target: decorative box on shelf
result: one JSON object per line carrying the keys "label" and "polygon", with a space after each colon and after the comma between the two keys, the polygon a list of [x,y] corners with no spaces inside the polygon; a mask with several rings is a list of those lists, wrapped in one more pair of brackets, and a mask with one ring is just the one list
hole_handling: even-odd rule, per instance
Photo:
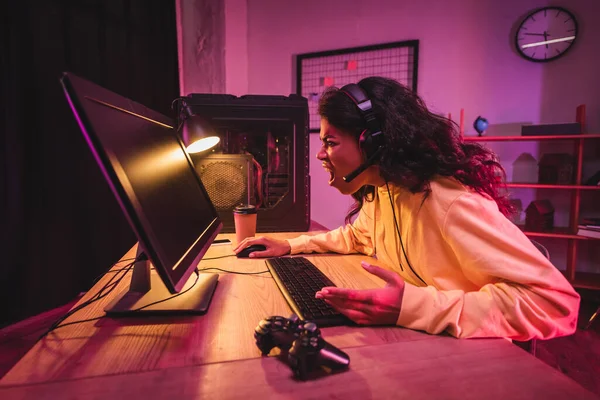
{"label": "decorative box on shelf", "polygon": [[547,184],[573,184],[574,163],[575,165],[574,159],[571,155],[564,153],[552,153],[543,155],[539,163],[538,176],[538,183]]}
{"label": "decorative box on shelf", "polygon": [[578,121],[574,123],[544,124],[528,125],[523,125],[521,128],[521,132],[522,136],[535,136],[558,135],[574,135],[582,133],[581,125]]}
{"label": "decorative box on shelf", "polygon": [[552,231],[554,227],[554,213],[555,211],[553,206],[549,200],[535,200],[530,203],[526,210],[525,230],[530,231],[541,232]]}
{"label": "decorative box on shelf", "polygon": [[513,162],[512,169],[512,182],[519,183],[536,183],[538,180],[538,167],[536,159],[529,153],[524,153],[520,154],[518,158]]}

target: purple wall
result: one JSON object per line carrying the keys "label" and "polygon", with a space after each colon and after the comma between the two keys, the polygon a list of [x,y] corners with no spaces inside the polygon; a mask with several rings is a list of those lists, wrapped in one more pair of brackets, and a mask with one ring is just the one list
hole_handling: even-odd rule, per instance
{"label": "purple wall", "polygon": [[[288,94],[295,91],[294,55],[311,52],[397,41],[418,39],[420,43],[418,91],[432,110],[445,114],[451,113],[456,121],[461,108],[465,109],[466,135],[474,134],[471,123],[479,115],[483,115],[492,123],[488,135],[519,135],[521,123],[574,122],[576,105],[586,103],[588,132],[600,134],[600,55],[597,51],[600,27],[593,18],[600,14],[600,0],[572,0],[568,2],[541,0],[511,0],[499,1],[465,0],[448,1],[440,0],[407,1],[395,0],[311,0],[299,1],[263,0],[223,0],[225,7],[226,32],[225,37],[226,89],[233,94]],[[513,48],[513,32],[522,18],[532,10],[547,5],[556,5],[568,7],[578,17],[580,33],[574,48],[564,57],[549,63],[539,64],[523,60]],[[351,201],[326,184],[328,177],[315,157],[319,145],[318,134],[311,136],[311,176],[312,180],[311,209],[313,219],[330,229],[341,225]],[[527,151],[539,160],[540,147],[535,142],[490,144],[506,167],[509,181],[513,173],[513,164],[520,154]],[[548,195],[534,190],[521,190],[514,196],[522,199],[525,208],[532,199]],[[584,178],[600,169],[598,151],[588,156],[596,160],[584,166]],[[552,199],[558,209],[568,209],[569,195],[562,195]],[[583,214],[599,199],[593,194],[583,201]],[[568,213],[560,211],[556,213],[556,225],[567,225]],[[559,143],[556,150],[544,146],[543,151],[562,151]],[[207,76],[195,75],[193,79],[202,80]],[[203,3],[207,0],[179,0]]]}
{"label": "purple wall", "polygon": [[[600,79],[593,71],[600,70],[597,48],[598,30],[591,16],[600,12],[600,2],[581,0],[570,2],[568,7],[579,17],[581,33],[575,48],[563,58],[547,64],[531,63],[518,56],[512,45],[512,33],[518,21],[531,10],[549,4],[541,0],[478,1],[474,0],[448,1],[343,0],[288,2],[273,0],[247,2],[248,92],[253,93],[286,94],[294,91],[293,54],[411,39],[420,39],[418,91],[433,110],[446,114],[450,112],[456,118],[461,108],[465,108],[465,120],[469,126],[478,115],[483,115],[496,125],[490,130],[499,134],[519,134],[519,125],[524,122],[573,122],[576,104],[587,103],[590,128],[600,132],[600,102],[593,88],[600,88]],[[341,224],[349,203],[348,199],[326,185],[327,178],[318,161],[314,158],[311,165],[312,187],[312,215],[315,220],[332,229]],[[537,144],[493,145],[506,165],[510,177],[514,160],[525,150],[537,156]],[[311,135],[311,154],[317,153],[318,135]],[[468,127],[466,134],[473,134],[473,129]]]}

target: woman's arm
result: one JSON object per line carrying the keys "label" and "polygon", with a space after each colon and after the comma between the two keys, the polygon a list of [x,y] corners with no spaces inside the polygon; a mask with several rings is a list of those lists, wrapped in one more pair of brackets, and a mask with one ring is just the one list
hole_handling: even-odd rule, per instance
{"label": "woman's arm", "polygon": [[401,310],[397,323],[403,326],[436,334],[445,331],[456,337],[506,337],[518,340],[528,340],[532,338],[549,338],[571,334],[575,331],[580,298],[558,269],[551,264],[518,228],[501,214],[493,201],[481,198],[478,194],[467,193],[459,197],[449,209],[443,230],[444,238],[452,250],[466,277],[481,288],[477,291],[467,292],[460,290],[439,290],[432,286],[419,287],[406,283]]}
{"label": "woman's arm", "polygon": [[373,211],[374,207],[373,202],[366,202],[363,206],[356,219],[352,224],[348,224],[328,232],[312,236],[308,235],[304,235],[291,239],[286,239],[291,248],[291,254],[306,253],[316,252],[317,253],[334,252],[344,254],[357,253],[361,253],[372,256],[373,250],[372,235],[371,228],[373,224]]}

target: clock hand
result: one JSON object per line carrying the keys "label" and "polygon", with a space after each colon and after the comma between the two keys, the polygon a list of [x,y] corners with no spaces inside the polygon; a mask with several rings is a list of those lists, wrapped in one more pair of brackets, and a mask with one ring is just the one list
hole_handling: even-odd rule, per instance
{"label": "clock hand", "polygon": [[[548,38],[546,37],[548,36],[546,31],[545,30],[543,34],[544,38],[544,41],[548,42],[547,41]],[[546,48],[547,50],[549,46],[548,47],[548,43],[547,42],[545,46]]]}
{"label": "clock hand", "polygon": [[522,49],[539,46],[544,45],[566,41],[570,41],[575,39],[577,37],[575,36],[568,36],[570,37],[566,37],[549,40],[538,42],[526,44],[521,47]]}
{"label": "clock hand", "polygon": [[531,35],[540,36],[544,36],[544,34],[542,33],[524,33],[524,35]]}

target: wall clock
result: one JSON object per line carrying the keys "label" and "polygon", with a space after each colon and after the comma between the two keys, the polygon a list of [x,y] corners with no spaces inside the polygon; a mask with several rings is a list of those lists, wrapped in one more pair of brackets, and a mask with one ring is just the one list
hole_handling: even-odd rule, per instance
{"label": "wall clock", "polygon": [[544,62],[553,60],[565,54],[573,45],[576,39],[578,31],[577,21],[572,13],[561,7],[548,6],[535,10],[525,17],[518,27],[515,38],[515,44],[518,51],[525,59],[536,62]]}

